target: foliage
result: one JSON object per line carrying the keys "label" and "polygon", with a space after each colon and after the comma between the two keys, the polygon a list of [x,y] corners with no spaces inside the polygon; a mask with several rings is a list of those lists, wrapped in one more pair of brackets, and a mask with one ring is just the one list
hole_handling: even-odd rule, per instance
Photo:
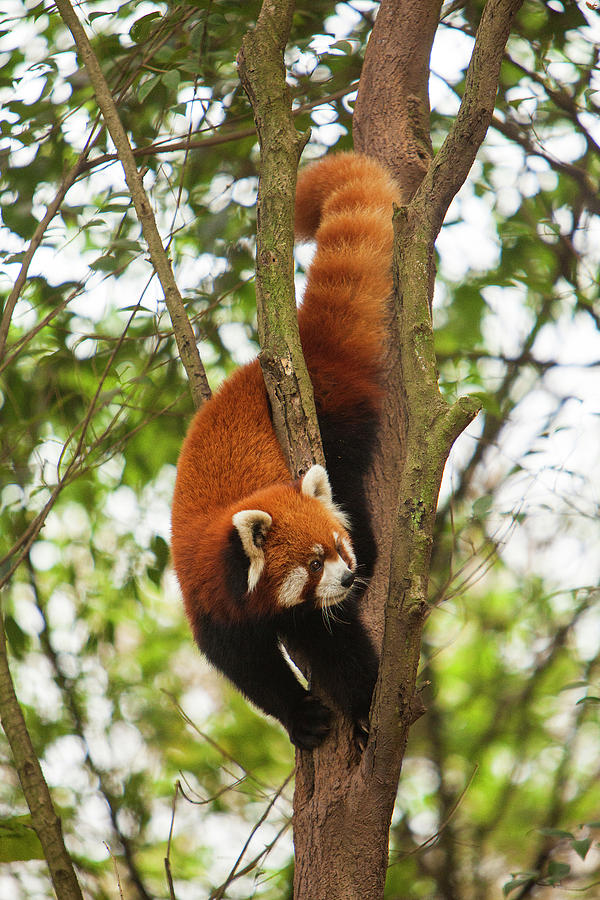
{"label": "foliage", "polygon": [[[0,123],[2,242],[0,292],[5,302],[39,222],[85,148],[81,171],[45,230],[11,321],[2,371],[0,459],[3,608],[17,690],[87,893],[97,899],[116,895],[114,858],[126,896],[169,897],[163,860],[168,851],[176,897],[206,895],[226,879],[257,820],[269,813],[235,871],[227,896],[285,897],[290,893],[289,787],[270,805],[294,763],[288,740],[210,673],[192,646],[168,563],[169,501],[177,452],[193,407],[122,175],[66,30],[51,7],[11,0],[0,30]],[[598,14],[581,4],[526,2],[508,46],[493,129],[440,237],[435,318],[442,385],[449,396],[478,390],[486,410],[458,445],[441,499],[430,618],[421,666],[428,712],[413,729],[395,816],[388,896],[449,898],[544,897],[558,884],[591,897],[599,876],[599,625],[597,541],[598,183]],[[252,276],[257,151],[251,114],[236,77],[235,54],[259,4],[205,0],[187,4],[85,4],[79,7],[130,135],[213,384],[256,349]],[[351,104],[374,4],[315,3],[298,5],[286,62],[298,127],[314,129],[306,156],[350,146]],[[51,896],[7,745],[0,741],[0,895],[9,897]],[[443,21],[432,61],[432,140],[439,146],[456,111],[480,2],[455,8]]]}

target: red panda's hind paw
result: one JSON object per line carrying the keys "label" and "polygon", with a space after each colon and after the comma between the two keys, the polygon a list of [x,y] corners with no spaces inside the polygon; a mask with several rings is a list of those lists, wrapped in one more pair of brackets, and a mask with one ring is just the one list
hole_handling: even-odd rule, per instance
{"label": "red panda's hind paw", "polygon": [[303,698],[295,712],[294,718],[289,728],[290,741],[300,749],[311,750],[320,745],[325,739],[330,729],[332,717],[331,711],[314,695],[307,693]]}

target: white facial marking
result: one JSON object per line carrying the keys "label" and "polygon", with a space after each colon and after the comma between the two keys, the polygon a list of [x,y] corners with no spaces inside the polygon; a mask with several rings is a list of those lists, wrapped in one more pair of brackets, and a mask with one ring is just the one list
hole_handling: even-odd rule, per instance
{"label": "white facial marking", "polygon": [[350,567],[352,571],[356,568],[356,559],[350,540],[343,536],[340,542],[350,562]]}
{"label": "white facial marking", "polygon": [[338,554],[336,559],[332,560],[326,560],[324,566],[323,573],[315,592],[316,597],[321,601],[321,605],[326,606],[335,604],[341,601],[348,593],[348,588],[342,585],[342,578],[351,571],[342,558]]}
{"label": "white facial marking", "polygon": [[281,606],[290,607],[295,605],[301,602],[301,595],[308,578],[308,573],[304,567],[299,566],[293,569],[286,577],[278,593],[278,601]]}
{"label": "white facial marking", "polygon": [[250,562],[248,573],[248,592],[251,593],[257,585],[264,568],[264,557],[261,559],[255,559]]}
{"label": "white facial marking", "polygon": [[317,556],[323,556],[324,554],[324,550],[323,546],[319,544],[315,544],[312,549],[312,552]]}
{"label": "white facial marking", "polygon": [[272,522],[271,516],[263,510],[242,510],[232,516],[232,522],[240,537],[244,551],[249,560],[248,579],[248,592],[252,591],[257,585],[265,565],[263,546],[265,539]]}

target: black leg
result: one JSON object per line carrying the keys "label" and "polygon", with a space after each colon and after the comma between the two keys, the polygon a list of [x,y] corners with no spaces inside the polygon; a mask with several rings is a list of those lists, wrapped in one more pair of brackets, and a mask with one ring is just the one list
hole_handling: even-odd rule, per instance
{"label": "black leg", "polygon": [[355,605],[351,603],[331,608],[326,618],[321,610],[312,611],[308,615],[292,618],[284,631],[292,649],[296,647],[309,663],[312,677],[318,686],[337,706],[357,723],[367,723],[372,695],[378,672],[378,655],[360,619]]}
{"label": "black leg", "polygon": [[331,718],[330,712],[316,697],[304,690],[291,671],[280,650],[278,634],[272,623],[264,621],[239,625],[218,624],[208,617],[199,617],[195,630],[196,642],[212,664],[225,674],[249,700],[265,712],[277,718],[288,731],[292,742],[305,749],[313,748],[322,742],[328,732]]}

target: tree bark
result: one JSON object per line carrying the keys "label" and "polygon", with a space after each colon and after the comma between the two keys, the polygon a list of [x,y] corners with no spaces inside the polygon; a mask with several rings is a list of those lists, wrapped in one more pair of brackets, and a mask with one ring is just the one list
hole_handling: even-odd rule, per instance
{"label": "tree bark", "polygon": [[[300,900],[317,897],[375,900],[382,897],[387,873],[389,829],[400,769],[400,761],[382,779],[374,777],[371,750],[366,751],[361,766],[345,723],[339,723],[335,736],[312,754],[302,754],[297,763],[295,803],[295,834],[296,860],[294,897]],[[401,195],[407,202],[418,187],[432,155],[429,133],[429,110],[428,89],[430,48],[437,27],[440,4],[437,0],[424,4],[412,4],[403,0],[383,0],[367,48],[354,114],[354,149],[375,157],[392,171],[400,187]],[[385,601],[388,595],[395,509],[405,453],[406,411],[399,343],[392,327],[393,314],[390,307],[389,343],[384,351],[383,364],[388,386],[369,490],[378,541],[378,564],[365,604],[365,620],[378,645],[382,644]],[[383,743],[393,740],[394,724],[381,722],[377,727],[378,739]],[[409,696],[404,711],[410,721],[418,712],[418,700]],[[407,684],[415,680],[412,668],[404,677]],[[410,660],[418,657],[419,640]],[[396,662],[403,665],[405,655]]]}
{"label": "tree bark", "polygon": [[[433,157],[430,135],[429,80],[429,64],[431,48],[438,24],[441,0],[429,0],[425,3],[413,4],[404,0],[383,0],[367,48],[353,118],[354,149],[375,158],[393,173],[404,202],[408,203],[418,188]],[[383,358],[387,389],[379,434],[379,443],[369,482],[369,498],[378,537],[378,563],[366,602],[365,619],[377,642],[382,644],[385,602],[388,592],[394,518],[391,513],[398,503],[398,486],[405,459],[406,405],[402,386],[402,370],[399,343],[392,327],[394,304],[390,297],[390,326]]]}
{"label": "tree bark", "polygon": [[430,161],[428,82],[430,52],[441,3],[413,4],[405,0],[383,0],[367,50],[355,112],[355,148],[375,156],[394,172],[407,204],[395,216],[396,248],[394,256],[395,292],[385,364],[389,387],[380,432],[379,451],[373,468],[370,496],[379,538],[379,561],[368,599],[369,624],[378,634],[385,610],[385,629],[379,678],[371,713],[369,743],[358,765],[343,726],[324,746],[298,759],[294,817],[296,850],[295,899],[327,897],[333,900],[379,900],[383,897],[387,868],[389,827],[410,726],[421,711],[416,685],[422,630],[427,614],[428,577],[436,506],[443,469],[454,440],[475,415],[479,404],[464,397],[450,407],[439,394],[430,312],[434,280],[434,242],[451,199],[464,181],[491,118],[501,56],[519,0],[489,0],[483,13],[460,113],[438,157]]}
{"label": "tree bark", "polygon": [[430,115],[428,90],[430,54],[439,19],[441,0],[430,0],[416,4],[407,3],[402,0],[382,0],[366,52],[353,117],[353,133],[355,150],[374,157],[387,167],[397,181],[403,201],[408,202],[420,184],[433,156],[429,122]]}

